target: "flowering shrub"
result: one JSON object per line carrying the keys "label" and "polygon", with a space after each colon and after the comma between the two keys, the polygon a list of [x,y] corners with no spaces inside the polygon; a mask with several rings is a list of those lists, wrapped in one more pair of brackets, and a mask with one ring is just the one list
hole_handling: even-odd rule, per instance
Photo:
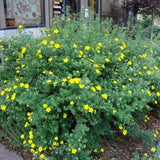
{"label": "flowering shrub", "polygon": [[[83,25],[81,20],[71,21],[68,17],[63,28],[60,21],[54,21],[52,29],[46,29],[44,34],[40,37],[33,37],[26,36],[22,27],[19,28],[20,36],[8,39],[6,48],[1,45],[1,49],[4,54],[4,59],[3,68],[0,72],[1,91],[0,94],[0,122],[3,129],[3,133],[5,137],[10,137],[11,141],[14,145],[23,145],[26,149],[30,149],[33,154],[41,159],[47,157],[53,159],[92,159],[91,152],[104,152],[99,143],[102,135],[109,139],[113,139],[117,128],[121,131],[123,135],[132,134],[127,128],[134,128],[137,124],[137,116],[138,112],[143,118],[151,108],[147,103],[152,102],[158,103],[157,99],[160,95],[160,90],[157,89],[158,85],[154,86],[151,81],[155,82],[159,81],[159,72],[157,62],[152,44],[147,43],[138,39],[134,39],[126,37],[127,28],[121,28],[111,25],[111,21],[107,20],[99,26],[99,19],[89,21],[87,27]],[[5,44],[5,40],[0,40],[1,44]]]}

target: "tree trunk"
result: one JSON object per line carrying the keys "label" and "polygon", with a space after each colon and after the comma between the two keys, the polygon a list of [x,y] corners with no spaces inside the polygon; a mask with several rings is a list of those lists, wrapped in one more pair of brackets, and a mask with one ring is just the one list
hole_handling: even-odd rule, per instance
{"label": "tree trunk", "polygon": [[150,41],[152,41],[153,37],[153,33],[154,21],[154,16],[155,12],[154,14],[155,10],[153,6],[152,9],[152,17],[151,28]]}

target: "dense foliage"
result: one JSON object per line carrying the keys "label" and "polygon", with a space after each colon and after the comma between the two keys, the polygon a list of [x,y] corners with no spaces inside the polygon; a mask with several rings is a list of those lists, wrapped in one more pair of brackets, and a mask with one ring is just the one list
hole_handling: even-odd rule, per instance
{"label": "dense foliage", "polygon": [[[159,81],[159,68],[160,58],[158,55],[158,46],[152,43],[141,41],[141,35],[137,34],[134,40],[127,36],[128,28],[120,28],[116,26],[112,26],[112,20],[107,20],[100,25],[98,18],[89,20],[87,27],[82,22],[79,18],[75,21],[68,18],[65,22],[65,24],[62,28],[61,22],[54,20],[52,29],[45,30],[41,37],[34,37],[26,35],[22,26],[19,26],[20,36],[5,40],[0,40],[4,58],[3,68],[0,72],[0,82],[1,86],[0,99],[0,123],[3,130],[3,135],[9,138],[14,145],[23,145],[26,149],[30,149],[36,157],[59,160],[57,159],[75,159],[86,160],[94,159],[91,153],[96,152],[103,152],[104,150],[100,145],[101,136],[105,136],[108,139],[114,139],[114,133],[118,130],[124,135],[129,134],[133,136],[137,135],[141,135],[137,122],[138,119],[145,120],[147,112],[152,109],[148,104],[149,102],[158,105],[160,96]],[[8,45],[5,48],[4,44]]]}

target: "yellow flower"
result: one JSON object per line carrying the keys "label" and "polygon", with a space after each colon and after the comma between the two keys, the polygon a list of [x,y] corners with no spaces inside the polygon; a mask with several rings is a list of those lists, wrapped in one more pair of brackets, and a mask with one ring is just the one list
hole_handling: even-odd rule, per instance
{"label": "yellow flower", "polygon": [[60,144],[64,144],[63,140],[62,142],[61,140]]}
{"label": "yellow flower", "polygon": [[128,65],[132,65],[132,62],[130,61],[128,61]]}
{"label": "yellow flower", "polygon": [[149,91],[147,91],[148,95],[151,96],[151,92]]}
{"label": "yellow flower", "polygon": [[33,142],[31,145],[31,148],[34,148],[35,146],[35,144]]}
{"label": "yellow flower", "polygon": [[125,56],[122,52],[120,57],[122,58],[120,59],[124,59]]}
{"label": "yellow flower", "polygon": [[49,71],[49,75],[52,75],[54,73],[51,71]]}
{"label": "yellow flower", "polygon": [[55,42],[54,41],[50,41],[50,44],[54,44]]}
{"label": "yellow flower", "polygon": [[32,140],[28,140],[28,143],[31,144],[32,144],[33,141]]}
{"label": "yellow flower", "polygon": [[89,109],[89,105],[84,105],[84,109],[87,110]]}
{"label": "yellow flower", "polygon": [[58,34],[59,32],[58,28],[57,30],[56,28],[53,32],[53,34]]}
{"label": "yellow flower", "polygon": [[42,159],[44,159],[45,155],[43,154],[41,154],[40,157]]}
{"label": "yellow flower", "polygon": [[77,48],[77,45],[75,44],[73,44],[73,48]]}
{"label": "yellow flower", "polygon": [[115,37],[115,41],[118,41],[120,39],[116,38]]}
{"label": "yellow flower", "polygon": [[157,92],[156,94],[159,98],[160,96],[160,92]]}
{"label": "yellow flower", "polygon": [[100,152],[102,152],[103,154],[104,150],[103,147],[102,149],[101,147]]}
{"label": "yellow flower", "polygon": [[118,111],[115,110],[113,110],[113,114],[114,114]]}
{"label": "yellow flower", "polygon": [[130,78],[127,79],[131,82],[132,82],[132,79]]}
{"label": "yellow flower", "polygon": [[26,144],[26,140],[25,141],[24,139],[23,144]]}
{"label": "yellow flower", "polygon": [[24,134],[23,134],[19,137],[22,139],[24,139]]}
{"label": "yellow flower", "polygon": [[145,152],[144,156],[148,157],[148,154],[146,153]]}
{"label": "yellow flower", "polygon": [[27,116],[31,116],[31,113],[29,112],[27,112]]}
{"label": "yellow flower", "polygon": [[51,83],[51,80],[47,80],[47,83]]}
{"label": "yellow flower", "polygon": [[43,108],[47,108],[49,106],[47,104],[43,104]]}
{"label": "yellow flower", "polygon": [[108,95],[106,94],[101,94],[101,96],[105,99],[109,98],[108,97]]}
{"label": "yellow flower", "polygon": [[94,149],[95,154],[97,151],[97,149]]}
{"label": "yellow flower", "polygon": [[93,112],[93,108],[91,106],[88,111],[88,112],[92,113]]}
{"label": "yellow flower", "polygon": [[24,27],[21,25],[18,26],[19,30],[20,29]]}
{"label": "yellow flower", "polygon": [[152,135],[156,138],[158,136],[155,134]]}
{"label": "yellow flower", "polygon": [[97,50],[97,53],[100,53],[100,50]]}
{"label": "yellow flower", "polygon": [[51,56],[48,60],[48,62],[51,62],[52,61],[52,57]]}
{"label": "yellow flower", "polygon": [[62,81],[65,82],[68,80],[65,78],[63,78]]}
{"label": "yellow flower", "polygon": [[150,75],[151,73],[151,71],[147,71],[147,74]]}
{"label": "yellow flower", "polygon": [[99,41],[98,46],[102,47],[102,42],[101,44]]}
{"label": "yellow flower", "polygon": [[145,67],[144,65],[143,69],[147,69],[146,65]]}
{"label": "yellow flower", "polygon": [[101,86],[99,85],[95,87],[97,88],[96,89],[99,91],[101,90]]}
{"label": "yellow flower", "polygon": [[131,94],[133,92],[130,90],[127,91]]}
{"label": "yellow flower", "polygon": [[48,106],[46,109],[46,113],[47,111],[49,113],[51,110],[50,106],[49,108]]}
{"label": "yellow flower", "polygon": [[68,18],[67,21],[70,21],[72,19]]}
{"label": "yellow flower", "polygon": [[74,82],[78,84],[80,83],[81,79],[79,78],[74,78]]}
{"label": "yellow flower", "polygon": [[118,83],[116,82],[118,81],[113,81],[114,84]]}
{"label": "yellow flower", "polygon": [[96,89],[93,87],[91,87],[91,90],[94,92],[96,92]]}
{"label": "yellow flower", "polygon": [[96,69],[96,73],[99,74],[100,72],[100,70],[98,69]]}
{"label": "yellow flower", "polygon": [[85,46],[85,50],[90,50],[90,46]]}
{"label": "yellow flower", "polygon": [[119,128],[121,131],[123,129],[122,125],[120,125]]}
{"label": "yellow flower", "polygon": [[20,87],[24,87],[24,83],[20,83]]}
{"label": "yellow flower", "polygon": [[155,152],[156,150],[155,146],[154,148],[153,146],[151,149],[152,152]]}
{"label": "yellow flower", "polygon": [[93,66],[98,68],[100,66],[98,64],[94,64]]}
{"label": "yellow flower", "polygon": [[58,139],[58,137],[56,137],[53,139],[57,141]]}
{"label": "yellow flower", "polygon": [[158,103],[156,99],[155,102],[156,105]]}
{"label": "yellow flower", "polygon": [[106,58],[105,59],[105,60],[107,63],[110,62],[110,59]]}
{"label": "yellow flower", "polygon": [[66,59],[63,59],[64,63],[67,63],[69,61],[68,58],[64,58]]}
{"label": "yellow flower", "polygon": [[2,97],[5,93],[5,91],[1,91],[0,95],[1,93]]}
{"label": "yellow flower", "polygon": [[74,105],[74,102],[72,101],[71,100],[70,105]]}
{"label": "yellow flower", "polygon": [[76,154],[77,150],[76,149],[72,149],[72,154]]}
{"label": "yellow flower", "polygon": [[47,44],[47,40],[43,40],[42,42],[45,46]]}
{"label": "yellow flower", "polygon": [[23,64],[20,66],[23,68],[26,66]]}
{"label": "yellow flower", "polygon": [[84,88],[84,85],[80,84],[79,85],[80,88]]}
{"label": "yellow flower", "polygon": [[126,46],[125,42],[122,42],[124,48],[126,48]]}
{"label": "yellow flower", "polygon": [[67,119],[67,114],[65,112],[63,115],[64,120],[66,117]]}
{"label": "yellow flower", "polygon": [[9,95],[7,93],[6,98],[7,99],[9,99]]}
{"label": "yellow flower", "polygon": [[42,58],[42,54],[41,55],[40,53],[39,58]]}
{"label": "yellow flower", "polygon": [[41,49],[40,48],[37,52],[39,55],[41,53]]}
{"label": "yellow flower", "polygon": [[8,61],[8,58],[5,58],[5,61]]}
{"label": "yellow flower", "polygon": [[7,80],[4,80],[4,83],[7,83]]}
{"label": "yellow flower", "polygon": [[24,88],[28,89],[26,88],[29,88],[29,84],[25,84],[24,87]]}
{"label": "yellow flower", "polygon": [[127,130],[124,130],[123,133],[123,135],[126,135],[127,134]]}
{"label": "yellow flower", "polygon": [[158,67],[156,66],[153,67],[157,70],[158,70]]}
{"label": "yellow flower", "polygon": [[28,122],[27,121],[24,125],[25,129],[28,125]]}
{"label": "yellow flower", "polygon": [[124,48],[124,46],[120,46],[120,49],[123,50]]}
{"label": "yellow flower", "polygon": [[16,95],[16,93],[13,93],[11,97],[11,100],[14,100]]}
{"label": "yellow flower", "polygon": [[53,85],[56,86],[57,84],[57,82],[54,82]]}
{"label": "yellow flower", "polygon": [[60,48],[60,44],[55,43],[57,44],[53,45],[56,47],[54,48],[58,48],[56,49]]}
{"label": "yellow flower", "polygon": [[39,147],[38,150],[40,152],[42,152],[43,148],[41,147]]}

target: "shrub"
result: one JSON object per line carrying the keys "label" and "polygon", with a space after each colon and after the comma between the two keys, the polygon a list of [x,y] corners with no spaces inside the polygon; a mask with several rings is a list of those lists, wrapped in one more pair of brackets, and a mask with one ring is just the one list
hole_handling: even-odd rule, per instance
{"label": "shrub", "polygon": [[102,23],[100,28],[99,18],[89,20],[88,25],[84,26],[80,18],[75,21],[67,18],[63,27],[60,21],[53,20],[53,28],[45,30],[41,37],[34,37],[26,36],[23,28],[19,29],[20,37],[12,37],[12,39],[2,40],[1,43],[7,43],[7,47],[0,46],[4,56],[3,68],[0,72],[1,89],[0,96],[1,109],[0,112],[0,122],[3,129],[3,135],[10,138],[13,145],[23,145],[26,149],[30,149],[33,154],[41,159],[48,156],[48,159],[94,159],[91,153],[100,151],[100,144],[101,136],[105,136],[109,139],[114,139],[114,134],[119,128],[123,135],[130,134],[127,128],[137,126],[137,113],[143,117],[151,108],[147,102],[155,102],[156,93],[153,88],[152,81],[159,81],[159,73],[156,64],[157,64],[152,44],[148,43],[137,38],[134,40],[126,36],[129,28],[120,28],[116,26],[112,26],[112,21],[108,19]]}

